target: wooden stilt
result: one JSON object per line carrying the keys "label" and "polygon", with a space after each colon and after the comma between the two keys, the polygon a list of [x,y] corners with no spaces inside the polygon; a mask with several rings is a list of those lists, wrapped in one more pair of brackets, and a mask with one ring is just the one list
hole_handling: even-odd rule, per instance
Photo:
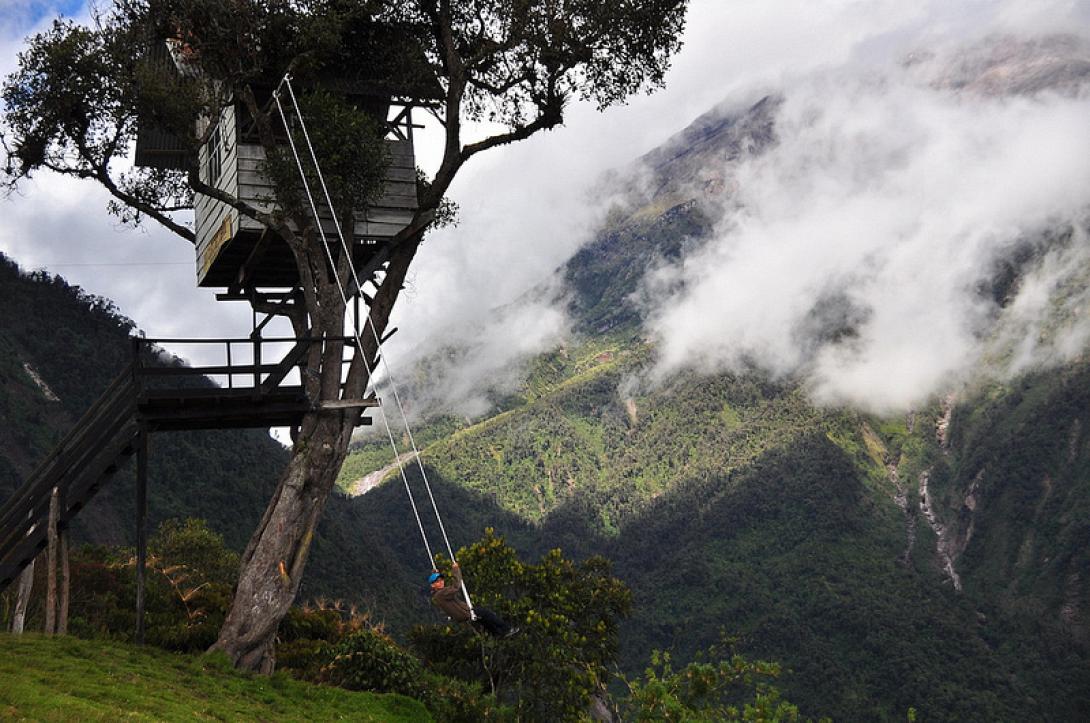
{"label": "wooden stilt", "polygon": [[137,455],[136,521],[137,525],[137,601],[136,640],[138,644],[145,644],[145,589],[147,532],[146,528],[147,506],[146,492],[147,484],[148,449],[148,433],[146,427],[141,426],[139,435]]}
{"label": "wooden stilt", "polygon": [[35,565],[35,561],[32,560],[23,571],[19,579],[16,596],[16,601],[12,621],[12,634],[21,634],[24,630],[26,615],[33,586]]}
{"label": "wooden stilt", "polygon": [[60,495],[58,487],[54,487],[51,496],[49,510],[47,536],[47,589],[44,632],[48,635],[53,635],[56,631],[57,593],[57,556],[58,550],[57,527],[60,509]]}
{"label": "wooden stilt", "polygon": [[[26,615],[33,586],[36,557],[23,570],[18,580],[15,604],[12,619],[12,626],[11,630],[13,634],[21,634],[24,630]],[[33,524],[27,534],[28,536],[34,532],[35,527]],[[33,513],[28,513],[28,519],[33,519]]]}
{"label": "wooden stilt", "polygon": [[60,583],[57,628],[57,635],[67,635],[70,594],[69,538],[68,529],[61,529],[58,534],[60,562]]}

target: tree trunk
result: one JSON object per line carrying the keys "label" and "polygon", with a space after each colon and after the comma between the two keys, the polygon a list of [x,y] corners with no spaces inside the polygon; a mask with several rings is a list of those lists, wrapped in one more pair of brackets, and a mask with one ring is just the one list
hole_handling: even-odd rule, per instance
{"label": "tree trunk", "polygon": [[[309,549],[326,502],[340,472],[360,410],[315,411],[304,417],[288,464],[259,525],[242,556],[240,575],[231,607],[212,650],[223,650],[237,667],[271,674],[275,664],[274,640],[280,621],[287,613],[298,592]],[[372,366],[378,352],[374,337],[383,333],[420,239],[419,235],[394,248],[382,282],[368,310],[377,333],[361,332],[362,349],[356,350],[343,390],[346,398],[361,398],[369,382],[367,368]],[[334,353],[323,355],[320,372],[322,401],[339,398],[341,386],[341,352],[338,346]],[[317,322],[318,332],[330,337],[343,334],[344,314],[318,314],[308,308],[309,317]],[[338,304],[335,287],[318,289],[327,305]]]}
{"label": "tree trunk", "polygon": [[19,579],[16,596],[16,600],[12,622],[12,634],[21,634],[24,629],[27,610],[34,582],[35,560],[32,560],[23,571]]}
{"label": "tree trunk", "polygon": [[341,412],[310,414],[302,423],[302,433],[263,520],[253,537],[242,563],[240,576],[231,608],[213,648],[226,652],[238,668],[271,673],[275,663],[273,644],[278,625],[295,599],[312,539],[326,501],[336,481],[354,425],[353,413]]}

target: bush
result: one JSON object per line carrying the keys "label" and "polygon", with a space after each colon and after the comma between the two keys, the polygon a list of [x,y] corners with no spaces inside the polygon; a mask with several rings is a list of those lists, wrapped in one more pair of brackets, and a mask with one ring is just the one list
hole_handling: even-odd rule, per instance
{"label": "bush", "polygon": [[424,679],[425,671],[419,660],[398,646],[391,638],[374,628],[360,630],[349,634],[332,646],[330,661],[320,669],[319,681],[351,690],[381,692],[394,692],[418,698],[422,697],[426,690]]}
{"label": "bush", "polygon": [[297,639],[278,643],[276,650],[276,659],[277,669],[287,672],[299,679],[315,682],[320,679],[323,667],[329,662],[332,656],[333,645],[325,640],[307,639]]}
{"label": "bush", "polygon": [[319,602],[316,607],[293,608],[282,623],[277,650],[278,666],[303,679],[358,691],[398,693],[421,700],[437,720],[473,722],[514,719],[509,710],[498,707],[494,697],[483,693],[480,684],[450,678],[427,670],[418,658],[401,647],[378,626],[371,625],[367,616],[338,605]]}
{"label": "bush", "polygon": [[514,721],[518,718],[510,707],[500,705],[494,696],[484,694],[481,685],[432,673],[426,673],[427,691],[421,699],[436,719],[458,723],[475,723],[479,721]]}
{"label": "bush", "polygon": [[[170,650],[185,652],[203,651],[213,643],[229,606],[238,565],[238,555],[227,548],[222,537],[208,528],[203,520],[188,519],[183,521],[171,520],[164,522],[149,540],[145,594],[146,638],[149,643]],[[72,588],[69,615],[69,632],[78,636],[132,641],[134,635],[136,583],[136,557],[132,549],[97,546],[83,546],[70,551]],[[34,625],[39,625],[45,588],[45,565],[38,565],[33,607]]]}
{"label": "bush", "polygon": [[509,622],[522,628],[518,635],[501,641],[476,634],[468,625],[416,626],[410,633],[412,646],[432,671],[476,683],[494,691],[497,699],[513,707],[521,721],[575,719],[584,714],[594,696],[601,690],[617,657],[618,623],[629,611],[632,595],[622,582],[612,577],[608,561],[595,557],[578,563],[564,558],[559,550],[551,550],[536,564],[520,562],[513,548],[489,529],[481,540],[461,550],[458,555],[474,593],[476,603],[494,610]]}
{"label": "bush", "polygon": [[781,698],[779,691],[770,683],[780,676],[780,665],[770,662],[749,660],[731,651],[734,641],[724,638],[723,643],[697,653],[696,660],[675,671],[670,653],[656,650],[652,652],[650,664],[641,679],[633,680],[621,677],[629,692],[628,696],[620,701],[620,712],[623,720],[642,721],[692,721],[696,720],[792,722],[800,719],[797,707]]}

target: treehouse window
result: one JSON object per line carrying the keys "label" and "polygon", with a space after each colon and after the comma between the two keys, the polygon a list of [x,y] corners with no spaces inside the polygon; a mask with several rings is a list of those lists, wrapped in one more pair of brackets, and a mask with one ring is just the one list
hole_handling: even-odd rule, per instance
{"label": "treehouse window", "polygon": [[213,185],[217,183],[222,173],[222,142],[219,124],[218,124],[211,134],[207,145],[208,151],[208,182]]}

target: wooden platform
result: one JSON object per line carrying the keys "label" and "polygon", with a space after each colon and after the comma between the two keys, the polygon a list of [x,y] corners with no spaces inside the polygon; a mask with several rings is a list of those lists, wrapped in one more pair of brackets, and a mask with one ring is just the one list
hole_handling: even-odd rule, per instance
{"label": "wooden platform", "polygon": [[[199,340],[203,343],[226,344],[231,359],[230,345],[240,344],[252,347],[254,358],[260,360],[263,344],[295,342],[285,357],[275,364],[253,363],[198,367],[153,365],[148,361],[158,357],[154,340],[134,339],[134,362],[119,375],[66,436],[0,510],[0,591],[4,590],[47,544],[47,521],[52,490],[59,489],[60,509],[58,528],[63,529],[134,453],[145,454],[147,435],[154,432],[215,429],[289,427],[299,425],[306,414],[316,412],[358,413],[379,404],[377,399],[341,399],[319,403],[308,399],[302,387],[281,384],[312,344],[329,340],[285,339]],[[225,375],[230,382],[227,388],[210,385],[200,378],[207,374]],[[142,493],[146,482],[138,471],[138,500],[145,499]],[[356,424],[370,424],[371,420],[361,414]],[[143,512],[138,513],[138,530],[143,530]],[[250,386],[234,386],[247,379]],[[144,538],[138,531],[138,545]]]}

